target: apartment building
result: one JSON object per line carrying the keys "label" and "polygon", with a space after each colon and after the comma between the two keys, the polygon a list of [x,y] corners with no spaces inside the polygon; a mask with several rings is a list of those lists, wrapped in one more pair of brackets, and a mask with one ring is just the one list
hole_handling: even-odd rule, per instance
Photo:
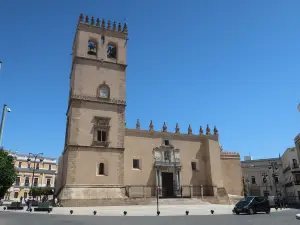
{"label": "apartment building", "polygon": [[25,199],[29,198],[29,193],[32,183],[32,187],[47,187],[54,188],[55,183],[55,179],[57,172],[57,163],[55,158],[45,157],[39,158],[35,158],[30,155],[23,154],[19,154],[16,152],[8,151],[11,156],[15,157],[15,166],[18,173],[16,181],[13,185],[8,191],[7,195],[4,197],[8,200],[19,200],[21,196]]}
{"label": "apartment building", "polygon": [[297,152],[296,148],[287,148],[283,154],[277,158],[270,158],[253,160],[249,157],[245,157],[245,160],[241,162],[243,177],[243,179],[249,195],[272,196],[276,195],[281,194],[289,200],[293,202],[299,202],[300,196],[300,174],[299,161]]}
{"label": "apartment building", "polygon": [[299,161],[297,152],[296,148],[288,148],[284,153],[281,158],[283,169],[282,173],[284,178],[283,183],[285,190],[285,196],[294,201],[300,202],[300,174]]}
{"label": "apartment building", "polygon": [[246,188],[249,195],[267,196],[273,196],[277,193],[282,193],[282,185],[281,185],[283,177],[282,174],[282,164],[280,158],[259,159],[255,160],[245,157],[245,160],[241,162],[242,170],[243,177]]}

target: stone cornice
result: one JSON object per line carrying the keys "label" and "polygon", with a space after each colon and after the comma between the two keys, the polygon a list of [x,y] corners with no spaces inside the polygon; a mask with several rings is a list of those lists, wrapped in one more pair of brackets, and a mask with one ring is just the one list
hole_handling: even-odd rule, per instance
{"label": "stone cornice", "polygon": [[72,93],[71,95],[71,99],[76,100],[81,100],[95,102],[107,104],[123,105],[126,106],[126,101],[112,98],[111,99],[107,99],[99,98],[95,95],[88,95],[80,93]]}
{"label": "stone cornice", "polygon": [[125,64],[115,63],[117,62],[106,61],[100,58],[92,57],[94,56],[86,57],[78,56],[74,56],[74,58],[73,65],[74,63],[76,64],[93,65],[93,66],[102,67],[104,68],[113,69],[121,71],[125,71],[127,67],[127,65]]}
{"label": "stone cornice", "polygon": [[80,31],[82,31],[94,33],[101,35],[113,37],[126,40],[128,39],[128,34],[123,32],[118,32],[110,30],[108,30],[104,28],[95,26],[91,26],[90,24],[80,23],[79,23],[77,27]]}
{"label": "stone cornice", "polygon": [[221,152],[220,156],[222,160],[223,159],[239,159],[240,161],[240,154],[236,152]]}
{"label": "stone cornice", "polygon": [[145,137],[148,138],[161,138],[170,137],[171,140],[191,141],[198,141],[207,139],[211,140],[218,141],[218,135],[206,135],[200,134],[202,135],[188,134],[179,133],[165,132],[155,131],[141,130],[125,128],[125,136]]}
{"label": "stone cornice", "polygon": [[104,152],[107,151],[112,152],[110,151],[124,152],[124,148],[110,147],[93,146],[87,146],[73,145],[67,144],[69,145],[65,146],[64,153],[66,150],[71,151],[83,151],[87,150],[92,151],[90,150],[95,151],[100,151]]}

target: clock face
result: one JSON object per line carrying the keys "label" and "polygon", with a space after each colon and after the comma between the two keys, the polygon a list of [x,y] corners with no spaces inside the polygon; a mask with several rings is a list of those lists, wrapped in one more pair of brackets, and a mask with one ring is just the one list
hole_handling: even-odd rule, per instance
{"label": "clock face", "polygon": [[108,90],[105,86],[104,88],[101,88],[100,91],[100,97],[103,98],[108,98]]}

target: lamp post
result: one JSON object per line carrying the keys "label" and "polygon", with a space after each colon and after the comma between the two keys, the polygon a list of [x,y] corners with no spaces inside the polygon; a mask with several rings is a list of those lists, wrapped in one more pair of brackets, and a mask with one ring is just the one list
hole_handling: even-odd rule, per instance
{"label": "lamp post", "polygon": [[249,191],[250,193],[249,189],[249,185],[250,183],[249,178],[246,178],[245,182],[246,180],[247,193],[247,195],[251,195],[250,194]]}
{"label": "lamp post", "polygon": [[268,184],[267,183],[268,179],[268,175],[267,174],[263,174],[262,177],[263,183],[266,184],[266,195],[268,191]]}
{"label": "lamp post", "polygon": [[[6,116],[7,111],[8,112],[11,112],[11,109],[5,104],[4,103],[3,108],[2,117],[0,127],[0,147],[2,144],[2,139],[4,124]],[[0,62],[0,68],[1,66],[1,60]]]}
{"label": "lamp post", "polygon": [[[29,153],[27,160],[27,162],[29,166],[30,169],[30,165],[32,162],[33,160],[32,176],[30,191],[30,197],[33,197],[32,189],[33,187],[35,171],[36,171],[36,164],[38,159],[40,161],[38,162],[43,162],[43,160],[44,160],[42,156],[43,156],[43,153],[33,154],[34,153]],[[32,201],[29,208],[31,209]]]}
{"label": "lamp post", "polygon": [[272,173],[272,177],[274,182],[275,188],[275,197],[277,197],[277,183],[275,179],[276,177],[276,171],[278,171],[278,165],[276,161],[270,161],[269,164],[269,169]]}

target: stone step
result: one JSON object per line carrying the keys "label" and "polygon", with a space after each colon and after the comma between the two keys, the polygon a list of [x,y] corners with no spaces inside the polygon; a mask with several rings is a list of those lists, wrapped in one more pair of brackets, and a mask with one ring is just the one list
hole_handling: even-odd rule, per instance
{"label": "stone step", "polygon": [[[197,198],[169,198],[167,199],[159,199],[159,204],[162,205],[207,205],[211,203],[209,203]],[[155,205],[157,204],[157,200],[155,199],[153,199],[150,203],[150,205]]]}

